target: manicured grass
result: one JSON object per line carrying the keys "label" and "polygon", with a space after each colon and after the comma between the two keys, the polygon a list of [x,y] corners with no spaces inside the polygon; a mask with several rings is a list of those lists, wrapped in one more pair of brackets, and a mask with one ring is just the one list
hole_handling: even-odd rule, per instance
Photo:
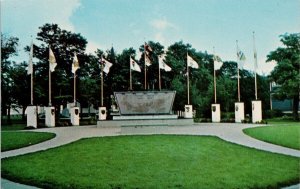
{"label": "manicured grass", "polygon": [[299,121],[295,121],[291,119],[275,118],[271,119],[269,119],[267,120],[268,124],[275,125],[299,125],[300,123]]}
{"label": "manicured grass", "polygon": [[55,137],[55,134],[53,133],[28,132],[8,131],[5,131],[1,132],[1,152],[11,150],[20,148],[32,145],[51,139]]}
{"label": "manicured grass", "polygon": [[300,123],[292,122],[276,122],[271,124],[275,125],[273,126],[251,128],[249,128],[244,130],[244,133],[254,138],[267,142],[295,149],[300,150]]}
{"label": "manicured grass", "polygon": [[45,151],[2,160],[2,177],[26,184],[35,185],[42,188],[136,188],[250,188],[279,188],[283,186],[299,183],[299,169],[300,158],[293,157],[270,153],[249,148],[226,142],[216,137],[151,135],[153,136],[125,136],[84,139],[64,146]]}
{"label": "manicured grass", "polygon": [[1,125],[1,131],[7,131],[18,130],[22,130],[26,128],[26,124],[14,124],[10,125]]}

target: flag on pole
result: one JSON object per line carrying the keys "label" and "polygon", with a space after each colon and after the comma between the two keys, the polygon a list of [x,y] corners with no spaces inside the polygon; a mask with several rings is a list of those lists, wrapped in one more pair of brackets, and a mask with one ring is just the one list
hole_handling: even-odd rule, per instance
{"label": "flag on pole", "polygon": [[191,57],[188,55],[187,56],[187,65],[190,67],[198,69],[199,67],[198,63]]}
{"label": "flag on pole", "polygon": [[239,62],[240,61],[245,61],[246,59],[245,55],[244,54],[240,49],[237,54]]}
{"label": "flag on pole", "polygon": [[53,72],[56,66],[57,66],[56,59],[53,52],[49,46],[49,67],[51,72]]}
{"label": "flag on pole", "polygon": [[107,75],[109,73],[110,69],[110,68],[113,64],[110,62],[106,60],[102,57],[101,61],[102,59],[102,64],[104,64],[103,72],[104,71]]}
{"label": "flag on pole", "polygon": [[148,54],[153,51],[151,47],[145,42],[145,48],[147,54],[148,52]]}
{"label": "flag on pole", "polygon": [[134,71],[141,72],[140,66],[135,62],[137,61],[134,61],[130,56],[130,69]]}
{"label": "flag on pole", "polygon": [[148,66],[152,65],[152,63],[150,59],[146,53],[145,55],[145,62],[146,66]]}
{"label": "flag on pole", "polygon": [[151,47],[145,42],[144,48],[145,52],[144,54],[145,56],[145,62],[146,66],[150,66],[152,63],[150,59],[150,53],[153,51]]}
{"label": "flag on pole", "polygon": [[257,53],[255,48],[254,53],[254,58],[255,62],[254,60],[254,67],[256,71],[258,67],[257,62]]}
{"label": "flag on pole", "polygon": [[29,75],[33,73],[33,61],[32,63],[33,55],[33,43],[31,43],[31,46],[29,56],[29,60],[27,74]]}
{"label": "flag on pole", "polygon": [[222,67],[223,63],[220,57],[218,56],[214,56],[214,70],[218,70]]}
{"label": "flag on pole", "polygon": [[72,72],[74,75],[77,70],[77,69],[81,68],[79,67],[79,63],[76,53],[74,53],[73,61],[72,68]]}
{"label": "flag on pole", "polygon": [[165,58],[165,54],[161,55],[159,57],[159,68],[165,70],[167,72],[171,71],[172,70],[170,66],[169,66],[164,62]]}
{"label": "flag on pole", "polygon": [[237,55],[239,63],[238,61],[238,64],[241,66],[239,67],[243,67],[244,61],[245,63],[246,58],[244,54],[241,50],[238,50]]}

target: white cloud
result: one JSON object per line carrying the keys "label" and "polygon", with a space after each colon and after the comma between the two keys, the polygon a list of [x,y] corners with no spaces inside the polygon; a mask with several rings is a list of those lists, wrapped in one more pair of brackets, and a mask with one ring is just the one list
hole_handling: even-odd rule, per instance
{"label": "white cloud", "polygon": [[53,23],[58,24],[60,28],[74,32],[76,29],[72,23],[71,18],[73,14],[81,5],[79,0],[17,0],[1,0],[1,12],[2,32],[10,36],[19,37],[19,55],[18,59],[22,59],[27,60],[28,55],[24,53],[23,49],[25,46],[30,44],[31,39],[30,35],[34,39],[40,27],[47,23]]}
{"label": "white cloud", "polygon": [[177,29],[177,28],[173,23],[169,22],[166,18],[161,18],[163,19],[155,19],[151,21],[150,20],[150,24],[154,29],[154,39],[159,42],[163,44],[166,43],[167,39],[165,38],[166,34],[170,31],[167,29]]}
{"label": "white cloud", "polygon": [[37,30],[38,27],[46,23],[57,23],[62,28],[68,30],[74,31],[74,27],[70,19],[73,13],[76,9],[80,7],[80,1],[78,0],[32,0],[21,1],[19,0],[3,0],[2,4],[3,14],[2,12],[3,29],[9,29],[14,27],[14,30],[22,30],[22,28],[33,30]]}
{"label": "white cloud", "polygon": [[[266,58],[259,58],[257,64],[258,62],[257,73],[262,75],[266,75],[270,74],[270,73],[274,68],[276,66],[276,62],[272,61],[273,62],[266,62]],[[254,60],[253,58],[249,60],[246,60],[246,62],[244,66],[244,69],[246,69],[250,71],[253,71],[254,73]]]}
{"label": "white cloud", "polygon": [[154,27],[155,29],[160,30],[164,30],[170,28],[176,28],[176,26],[168,21],[164,18],[165,19],[160,19],[152,20],[150,23],[150,25]]}
{"label": "white cloud", "polygon": [[266,59],[264,59],[260,61],[258,67],[258,73],[267,75],[271,73],[272,69],[273,70],[277,63],[273,61],[269,62],[266,62]]}
{"label": "white cloud", "polygon": [[163,32],[157,32],[154,37],[155,40],[163,44],[164,44],[166,40],[162,33]]}
{"label": "white cloud", "polygon": [[95,54],[95,51],[98,49],[103,49],[105,48],[101,47],[102,46],[98,44],[93,42],[88,42],[86,49],[86,52],[91,54]]}

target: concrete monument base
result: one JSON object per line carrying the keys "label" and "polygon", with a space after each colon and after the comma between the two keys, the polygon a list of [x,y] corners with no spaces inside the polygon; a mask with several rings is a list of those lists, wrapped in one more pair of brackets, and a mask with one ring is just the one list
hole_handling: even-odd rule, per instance
{"label": "concrete monument base", "polygon": [[185,118],[189,119],[193,118],[193,109],[192,105],[185,105],[184,119]]}
{"label": "concrete monument base", "polygon": [[97,123],[97,127],[118,127],[135,126],[133,127],[140,126],[184,126],[193,125],[193,119],[143,119],[139,119],[134,120],[99,120]]}
{"label": "concrete monument base", "polygon": [[254,123],[261,122],[262,120],[262,104],[260,100],[254,100],[256,101],[252,101],[252,123]]}
{"label": "concrete monument base", "polygon": [[177,115],[121,115],[119,116],[113,116],[113,120],[151,120],[149,119],[154,120],[171,119],[176,119],[177,121],[178,117]]}
{"label": "concrete monument base", "polygon": [[235,122],[237,123],[241,123],[243,119],[244,120],[245,119],[244,112],[244,103],[242,102],[236,102],[235,105]]}
{"label": "concrete monument base", "polygon": [[53,107],[45,107],[45,125],[48,127],[55,127],[55,108]]}
{"label": "concrete monument base", "polygon": [[27,127],[32,127],[37,128],[37,117],[38,107],[36,106],[27,106],[26,110],[27,118]]}
{"label": "concrete monument base", "polygon": [[221,121],[221,117],[220,104],[213,104],[211,105],[212,115],[212,122],[219,122]]}
{"label": "concrete monument base", "polygon": [[79,126],[79,107],[73,107],[70,109],[71,113],[70,111],[71,117],[70,115],[72,125],[75,126]]}
{"label": "concrete monument base", "polygon": [[106,120],[107,116],[107,112],[106,107],[99,107],[99,110],[98,117],[99,115],[98,119],[101,120]]}

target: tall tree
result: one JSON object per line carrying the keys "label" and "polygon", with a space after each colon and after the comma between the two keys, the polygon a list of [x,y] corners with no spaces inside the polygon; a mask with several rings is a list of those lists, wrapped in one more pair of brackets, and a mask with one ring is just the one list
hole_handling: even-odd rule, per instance
{"label": "tall tree", "polygon": [[[59,28],[58,24],[46,24],[39,28],[41,30],[37,33],[37,37],[36,39],[42,42],[41,45],[34,47],[34,53],[35,57],[40,60],[36,64],[36,80],[39,80],[38,86],[34,86],[38,90],[36,98],[36,103],[47,105],[48,103],[48,95],[46,91],[48,91],[48,73],[49,65],[48,60],[49,56],[48,54],[50,45],[56,58],[57,66],[52,74],[52,90],[53,104],[56,105],[72,101],[73,91],[73,75],[71,71],[71,67],[74,55],[76,53],[79,61],[80,67],[84,67],[87,62],[89,57],[85,54],[87,40],[79,34],[73,33]],[[82,76],[79,69],[76,74],[77,74],[79,81]],[[77,82],[79,86],[81,82]]]}
{"label": "tall tree", "polygon": [[[136,54],[136,52],[132,47],[128,49],[124,49],[121,54],[117,56],[116,61],[116,62],[112,68],[112,91],[126,91],[128,90],[130,85],[129,81],[130,67],[129,62],[130,64],[130,57],[131,57],[136,60],[137,59]],[[142,74],[138,72],[139,73],[132,72],[132,78],[133,90],[140,90],[143,88],[142,83],[143,83],[143,79]]]}
{"label": "tall tree", "polygon": [[13,61],[10,60],[10,58],[17,55],[17,51],[18,43],[19,39],[16,37],[9,37],[1,33],[1,98],[2,96],[1,105],[1,111],[3,115],[7,115],[7,119],[9,123],[10,121],[10,112],[11,106],[13,103],[13,98],[12,94],[14,93],[13,89],[12,78],[13,67],[12,65]]}
{"label": "tall tree", "polygon": [[[147,56],[151,62],[151,66],[147,66],[147,81],[148,89],[156,90],[159,88],[158,85],[158,56],[164,53],[163,52],[164,47],[158,42],[149,41],[147,42],[148,50],[150,47],[151,51]],[[141,63],[142,74],[144,75],[145,67],[145,53],[144,44],[140,46],[139,50],[142,54],[142,55],[139,62]],[[144,81],[144,80],[145,79],[141,80]]]}
{"label": "tall tree", "polygon": [[293,100],[293,117],[295,120],[299,120],[298,110],[299,106],[300,82],[300,73],[299,75],[300,69],[300,33],[289,34],[285,34],[280,36],[281,37],[281,41],[285,47],[278,47],[275,51],[271,51],[267,57],[267,61],[276,61],[277,63],[274,69],[271,73],[271,79],[280,85],[275,92],[275,98],[282,99],[289,98]]}
{"label": "tall tree", "polygon": [[25,120],[25,110],[28,104],[30,104],[30,82],[29,78],[27,74],[26,67],[27,69],[27,63],[25,62],[23,62],[19,64],[14,63],[12,69],[11,73],[12,87],[13,92],[11,97],[12,97],[14,102],[14,106],[17,108],[21,108],[22,110],[22,119]]}

